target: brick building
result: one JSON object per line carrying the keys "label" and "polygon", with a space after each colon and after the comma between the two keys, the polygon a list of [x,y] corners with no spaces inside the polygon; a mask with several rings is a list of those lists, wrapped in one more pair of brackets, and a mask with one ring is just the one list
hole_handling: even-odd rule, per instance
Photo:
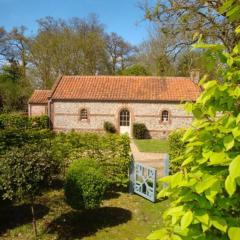
{"label": "brick building", "polygon": [[103,125],[105,121],[112,122],[120,133],[128,133],[131,137],[133,123],[144,123],[148,129],[151,136],[154,138],[166,137],[170,131],[181,127],[188,126],[192,120],[192,116],[186,114],[181,104],[182,102],[191,101],[195,101],[199,95],[201,90],[197,83],[200,75],[196,72],[192,72],[190,77],[164,77],[114,76],[62,76],[56,82],[51,91],[47,90],[35,90],[29,101],[29,116],[48,114],[54,131],[68,131],[73,129],[77,131],[103,132]]}

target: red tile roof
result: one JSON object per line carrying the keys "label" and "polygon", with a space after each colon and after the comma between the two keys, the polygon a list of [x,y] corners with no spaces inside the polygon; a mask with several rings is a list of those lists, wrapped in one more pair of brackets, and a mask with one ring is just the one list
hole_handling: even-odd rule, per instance
{"label": "red tile roof", "polygon": [[29,101],[29,103],[36,104],[47,104],[48,100],[48,97],[50,97],[52,92],[51,90],[35,90],[32,95]]}
{"label": "red tile roof", "polygon": [[51,98],[53,99],[70,100],[84,100],[107,101],[195,101],[199,95],[201,91],[200,87],[195,84],[190,78],[184,77],[155,77],[149,76],[145,77],[135,76],[62,76],[55,85]]}

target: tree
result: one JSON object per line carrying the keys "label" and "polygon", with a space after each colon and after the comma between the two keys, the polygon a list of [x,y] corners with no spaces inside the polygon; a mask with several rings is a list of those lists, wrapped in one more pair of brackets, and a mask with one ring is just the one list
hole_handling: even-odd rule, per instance
{"label": "tree", "polygon": [[38,20],[39,28],[38,33],[30,42],[30,60],[37,71],[42,81],[42,88],[50,88],[58,76],[62,74],[69,75],[88,75],[103,74],[107,72],[107,58],[105,46],[104,31],[102,26],[94,15],[85,20],[76,18],[66,21],[60,19],[56,20],[54,18],[50,17]]}
{"label": "tree", "polygon": [[50,153],[44,145],[39,143],[38,145],[28,144],[20,148],[13,148],[5,153],[6,154],[0,156],[0,174],[1,184],[0,189],[3,193],[3,199],[15,200],[20,202],[24,201],[30,203],[31,207],[33,226],[35,237],[37,234],[37,230],[35,217],[34,204],[36,198],[42,191],[44,186],[48,185],[51,179],[56,168],[56,163],[51,157]]}
{"label": "tree", "polygon": [[111,34],[106,36],[106,49],[109,56],[109,60],[111,68],[111,71],[114,75],[120,68],[120,70],[124,70],[129,64],[128,62],[131,56],[134,52],[135,48],[130,44],[125,41],[124,40],[124,39],[115,33],[111,33]]}
{"label": "tree", "polygon": [[[240,56],[240,44],[238,43],[230,54],[222,45],[216,44],[204,44],[200,42],[194,47],[200,47],[208,50],[215,58],[218,56],[222,63],[217,70],[221,73],[221,81],[213,80],[206,82],[207,75],[201,80],[201,84],[204,90],[195,104],[186,104],[186,109],[192,112],[195,118],[192,125],[183,136],[183,140],[186,145],[186,149],[181,155],[179,160],[183,162],[181,166],[181,171],[171,176],[164,177],[161,181],[168,183],[168,187],[160,192],[159,197],[171,197],[172,203],[165,213],[165,217],[170,220],[166,227],[150,235],[147,239],[226,239],[235,240],[239,238],[240,232],[239,221],[240,207],[239,203],[240,191],[240,159],[239,155],[240,147],[240,89],[239,82],[240,76],[239,72],[240,66],[239,60]],[[224,2],[228,16],[234,10],[239,9],[239,5],[232,8],[229,0]],[[240,34],[240,25],[236,30],[236,34]]]}
{"label": "tree", "polygon": [[[227,13],[223,5],[223,1],[209,0],[202,0],[204,1],[196,0],[191,1],[185,0],[178,0],[174,1],[170,0],[157,0],[153,5],[147,4],[141,4],[141,8],[145,11],[145,18],[159,23],[162,32],[172,38],[172,47],[171,51],[175,54],[185,48],[190,46],[198,40],[197,37],[193,39],[193,35],[201,35],[204,41],[209,42],[219,42],[225,45],[227,50],[231,51],[238,42],[240,38],[233,33],[240,20],[234,21],[229,21],[228,15],[232,19],[236,18],[239,13],[240,9],[238,5],[238,0],[234,0],[228,3],[232,10]],[[236,8],[233,7],[237,4]]]}
{"label": "tree", "polygon": [[146,76],[150,75],[144,66],[139,64],[135,64],[131,66],[130,66],[119,72],[120,75],[133,76]]}
{"label": "tree", "polygon": [[168,52],[169,44],[171,40],[166,38],[160,31],[159,33],[159,29],[155,27],[150,31],[148,40],[142,43],[138,49],[138,51],[137,55],[135,59],[135,62],[144,66],[148,72],[152,75],[165,76],[169,75],[173,75],[175,74],[174,63],[173,59],[169,56]]}
{"label": "tree", "polygon": [[30,91],[30,86],[26,87],[26,86],[22,84],[22,69],[16,62],[12,62],[11,65],[7,65],[3,66],[0,70],[0,94],[2,109],[0,109],[1,110],[11,111],[18,110],[26,110],[27,103]]}

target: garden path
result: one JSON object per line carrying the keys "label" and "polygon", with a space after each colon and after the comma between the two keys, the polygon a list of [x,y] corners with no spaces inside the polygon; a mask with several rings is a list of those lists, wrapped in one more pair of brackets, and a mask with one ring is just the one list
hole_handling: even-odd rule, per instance
{"label": "garden path", "polygon": [[134,158],[134,160],[145,165],[152,167],[157,169],[157,174],[159,177],[163,176],[163,158],[164,154],[163,153],[159,153],[141,152],[139,151],[134,141],[131,141],[130,145],[132,154]]}

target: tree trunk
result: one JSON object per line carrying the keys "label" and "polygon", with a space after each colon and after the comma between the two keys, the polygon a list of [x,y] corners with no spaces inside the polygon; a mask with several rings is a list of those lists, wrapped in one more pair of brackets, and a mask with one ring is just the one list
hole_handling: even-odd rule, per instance
{"label": "tree trunk", "polygon": [[32,221],[34,233],[35,237],[37,237],[37,228],[35,216],[34,206],[34,202],[32,199],[31,203],[31,207],[32,217]]}

